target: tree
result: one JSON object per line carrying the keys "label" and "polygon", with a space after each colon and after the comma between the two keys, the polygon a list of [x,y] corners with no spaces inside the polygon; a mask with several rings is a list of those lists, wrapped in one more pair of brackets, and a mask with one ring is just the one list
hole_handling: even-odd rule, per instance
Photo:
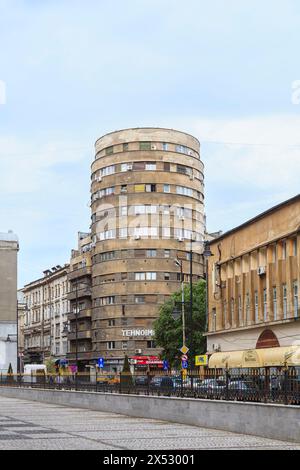
{"label": "tree", "polygon": [[[158,346],[163,348],[162,357],[169,361],[170,365],[179,367],[181,362],[181,354],[179,350],[182,346],[182,316],[176,319],[172,316],[175,309],[181,311],[181,289],[171,296],[162,306],[160,310],[159,317],[154,323],[155,341]],[[206,341],[204,336],[206,320],[206,284],[204,280],[200,280],[199,282],[193,285],[193,304],[192,321],[190,318],[190,286],[185,286],[184,291],[184,306],[186,330],[186,344],[189,349],[188,356],[194,360],[194,356],[205,353],[206,347]],[[195,365],[191,361],[190,366]]]}
{"label": "tree", "polygon": [[133,384],[132,376],[131,374],[129,360],[127,355],[125,355],[123,367],[123,370],[120,377],[120,383],[121,387],[127,388],[131,388]]}

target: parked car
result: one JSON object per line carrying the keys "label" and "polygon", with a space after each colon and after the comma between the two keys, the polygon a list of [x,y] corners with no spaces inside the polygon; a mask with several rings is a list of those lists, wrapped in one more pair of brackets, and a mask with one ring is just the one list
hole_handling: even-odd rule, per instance
{"label": "parked car", "polygon": [[150,389],[155,390],[157,390],[163,392],[168,392],[173,390],[174,388],[174,382],[172,378],[168,376],[156,376],[151,380],[150,385]]}
{"label": "parked car", "polygon": [[148,386],[148,376],[140,375],[141,376],[137,375],[139,376],[135,376],[134,382],[136,387],[144,387]]}
{"label": "parked car", "polygon": [[226,384],[224,380],[216,378],[211,378],[213,379],[206,379],[201,382],[197,387],[197,391],[203,393],[210,394],[214,393],[216,394],[224,392],[226,388]]}

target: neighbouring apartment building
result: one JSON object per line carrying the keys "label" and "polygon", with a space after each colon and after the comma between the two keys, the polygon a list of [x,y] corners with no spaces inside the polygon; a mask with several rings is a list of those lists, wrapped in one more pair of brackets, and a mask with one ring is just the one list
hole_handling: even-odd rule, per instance
{"label": "neighbouring apartment building", "polygon": [[69,265],[67,264],[62,267],[56,266],[45,271],[43,277],[26,285],[22,290],[25,300],[26,307],[24,325],[24,363],[41,363],[50,358],[54,360],[62,359],[66,358],[68,346],[67,335],[67,316],[69,309],[68,293],[69,289],[69,285],[67,277]]}
{"label": "neighbouring apartment building", "polygon": [[26,315],[26,308],[27,308],[23,291],[20,289],[17,294],[18,306],[18,352],[18,370],[23,373],[24,367],[24,362],[23,364],[24,356],[24,327]]}
{"label": "neighbouring apartment building", "polygon": [[[92,168],[91,197],[92,222],[91,231],[93,249],[92,256],[92,358],[104,357],[107,369],[121,370],[125,354],[132,358],[143,355],[156,357],[160,351],[154,343],[153,322],[158,316],[160,306],[180,287],[181,273],[174,261],[176,257],[182,260],[184,282],[190,282],[190,247],[193,247],[192,270],[194,283],[203,276],[203,264],[202,253],[205,230],[204,207],[204,167],[200,157],[200,143],[196,138],[183,132],[168,129],[150,128],[137,128],[113,132],[102,137],[96,143],[96,153]],[[89,326],[86,320],[82,328]],[[86,335],[86,345],[89,339]]]}
{"label": "neighbouring apartment building", "polygon": [[209,354],[215,351],[237,351],[286,346],[300,345],[300,320],[299,297],[300,271],[300,195],[299,195],[276,206],[215,239],[210,244],[213,255],[209,260],[209,297],[207,345]]}
{"label": "neighbouring apartment building", "polygon": [[19,248],[18,238],[13,232],[9,231],[8,233],[0,233],[0,373],[7,373],[10,363],[15,374],[17,371],[17,255]]}
{"label": "neighbouring apartment building", "polygon": [[72,250],[68,279],[70,290],[68,297],[70,304],[70,308],[68,316],[69,326],[69,330],[68,337],[70,345],[67,357],[69,364],[78,365],[78,371],[86,371],[85,366],[93,362],[92,343],[92,284],[91,263],[92,243],[90,233],[78,232],[78,246],[76,250]]}

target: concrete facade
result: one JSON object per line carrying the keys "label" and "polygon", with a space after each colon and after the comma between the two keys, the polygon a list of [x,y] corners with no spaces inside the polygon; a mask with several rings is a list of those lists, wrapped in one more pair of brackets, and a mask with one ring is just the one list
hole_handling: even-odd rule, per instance
{"label": "concrete facade", "polygon": [[0,233],[0,372],[6,373],[10,363],[15,374],[17,370],[17,254],[19,249],[19,245],[17,236],[11,232],[6,233]]}
{"label": "concrete facade", "polygon": [[69,326],[69,332],[68,337],[70,346],[67,357],[70,365],[78,363],[79,370],[86,372],[85,365],[89,364],[92,358],[92,326],[91,322],[92,316],[92,260],[91,256],[92,252],[92,246],[91,237],[89,233],[78,232],[78,246],[76,250],[72,250],[68,280],[70,286],[70,290],[68,297],[70,304],[70,308],[68,316]]}
{"label": "concrete facade", "polygon": [[191,399],[114,394],[68,391],[30,389],[5,387],[0,387],[0,396],[13,397],[22,399],[86,409],[91,410],[118,413],[130,416],[143,418],[165,420],[170,422],[216,429],[286,441],[300,442],[299,406],[291,406],[234,402],[229,402],[218,400],[209,400]]}
{"label": "concrete facade", "polygon": [[185,282],[189,282],[189,262],[190,238],[193,242],[193,282],[199,280],[203,275],[202,245],[196,243],[203,241],[205,231],[204,208],[204,187],[203,164],[200,159],[200,145],[197,139],[185,133],[168,129],[139,128],[119,131],[106,135],[96,141],[96,155],[92,167],[91,201],[92,217],[92,240],[94,248],[92,261],[93,295],[92,341],[94,358],[104,357],[109,370],[121,370],[125,353],[131,357],[139,355],[157,355],[160,351],[154,343],[153,321],[157,318],[159,308],[173,292],[180,288],[180,273],[174,262],[176,256],[183,261],[183,271]]}
{"label": "concrete facade", "polygon": [[300,281],[300,195],[299,195],[271,209],[214,240],[210,244],[213,255],[209,259],[209,309],[207,342],[208,340],[208,352],[221,351],[230,351],[269,347],[290,346],[300,343],[300,313],[298,296]]}

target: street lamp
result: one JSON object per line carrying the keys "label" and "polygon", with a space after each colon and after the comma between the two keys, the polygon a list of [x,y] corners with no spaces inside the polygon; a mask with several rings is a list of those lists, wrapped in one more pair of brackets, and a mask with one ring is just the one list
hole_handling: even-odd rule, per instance
{"label": "street lamp", "polygon": [[210,256],[213,256],[213,254],[210,249],[210,243],[207,241],[204,242],[204,247],[203,256],[205,261],[206,281],[206,320],[205,331],[207,331],[208,327],[208,316],[209,308],[208,304],[209,300],[209,287],[208,283],[209,279],[208,270],[208,260]]}
{"label": "street lamp", "polygon": [[185,320],[184,301],[184,287],[183,268],[183,262],[179,260],[176,258],[174,261],[175,265],[180,268],[181,288],[181,305],[182,325],[182,341],[184,347],[186,342],[185,324]]}

